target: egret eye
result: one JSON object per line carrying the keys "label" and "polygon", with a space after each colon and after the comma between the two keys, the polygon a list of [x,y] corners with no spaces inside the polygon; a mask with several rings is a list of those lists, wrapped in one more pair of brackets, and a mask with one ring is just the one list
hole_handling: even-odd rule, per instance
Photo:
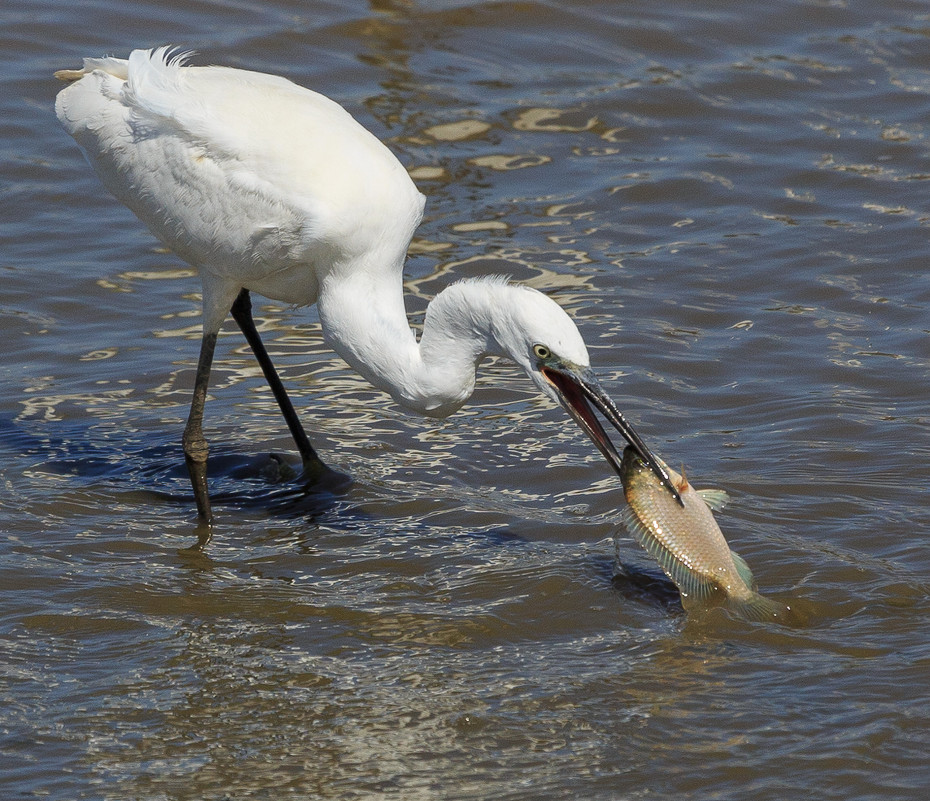
{"label": "egret eye", "polygon": [[551,355],[551,351],[545,346],[541,344],[538,344],[534,346],[533,350],[536,357],[542,360],[548,359]]}

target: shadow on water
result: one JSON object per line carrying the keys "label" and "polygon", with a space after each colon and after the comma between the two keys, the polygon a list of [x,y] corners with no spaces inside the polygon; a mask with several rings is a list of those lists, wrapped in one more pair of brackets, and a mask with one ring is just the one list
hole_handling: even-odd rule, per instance
{"label": "shadow on water", "polygon": [[[0,421],[0,445],[7,461],[20,460],[32,475],[46,475],[66,480],[68,486],[79,491],[103,491],[104,495],[118,493],[122,499],[140,504],[171,505],[195,516],[195,503],[180,443],[146,443],[129,431],[112,432],[102,427],[73,421],[43,421],[41,427],[8,418]],[[336,509],[343,523],[355,527],[380,519],[366,508],[368,501],[380,492],[339,473],[333,482],[310,484],[301,479],[302,466],[296,453],[241,453],[221,444],[213,447],[208,463],[211,502],[215,508],[257,513],[279,521],[296,520],[312,524],[330,516]],[[463,536],[496,547],[526,543],[526,539],[503,525],[447,533],[450,541]],[[200,538],[199,529],[191,532],[195,540]],[[443,539],[430,532],[431,540]]]}
{"label": "shadow on water", "polygon": [[725,629],[742,627],[748,624],[775,625],[798,629],[805,629],[820,624],[833,617],[823,605],[818,605],[800,597],[787,600],[786,616],[778,620],[748,620],[721,605],[686,611],[682,603],[679,589],[660,569],[643,566],[628,562],[614,563],[615,572],[611,579],[612,588],[626,600],[659,608],[672,616],[687,616],[688,624],[693,628],[705,628],[709,631],[721,626]]}
{"label": "shadow on water", "polygon": [[[8,458],[37,459],[28,466],[31,472],[63,477],[85,487],[107,486],[124,490],[129,484],[135,496],[193,508],[194,501],[183,453],[179,444],[144,444],[128,435],[114,440],[89,426],[73,422],[44,422],[40,433],[7,418],[0,421],[0,442]],[[329,510],[349,493],[352,485],[350,477],[318,486],[302,481],[300,461],[296,456],[273,453],[250,454],[228,451],[219,446],[207,461],[211,486],[211,500],[214,505],[244,509],[262,509],[276,516],[298,515],[310,519]]]}
{"label": "shadow on water", "polygon": [[629,563],[613,563],[617,570],[611,579],[612,588],[625,599],[659,608],[676,615],[684,615],[685,611],[682,605],[679,591],[675,584],[658,569],[653,569]]}

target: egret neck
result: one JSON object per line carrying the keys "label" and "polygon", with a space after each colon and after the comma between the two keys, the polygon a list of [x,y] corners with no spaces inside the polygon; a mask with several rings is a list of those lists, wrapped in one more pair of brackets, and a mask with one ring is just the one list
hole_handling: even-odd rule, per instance
{"label": "egret neck", "polygon": [[508,327],[503,322],[501,296],[513,291],[524,292],[523,288],[484,279],[459,281],[443,290],[428,305],[419,342],[407,319],[402,287],[395,282],[372,282],[372,272],[353,272],[350,277],[322,281],[318,306],[324,337],[334,351],[375,386],[387,392],[401,405],[426,416],[444,418],[459,409],[474,392],[476,367],[485,356],[498,355],[525,362],[498,340],[494,333]]}

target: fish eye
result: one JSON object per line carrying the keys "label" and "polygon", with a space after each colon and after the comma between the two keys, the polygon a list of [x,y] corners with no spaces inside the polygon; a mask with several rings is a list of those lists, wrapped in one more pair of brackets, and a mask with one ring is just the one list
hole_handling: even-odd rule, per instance
{"label": "fish eye", "polygon": [[538,344],[533,347],[533,351],[536,357],[542,360],[548,359],[552,355],[550,349],[544,345]]}

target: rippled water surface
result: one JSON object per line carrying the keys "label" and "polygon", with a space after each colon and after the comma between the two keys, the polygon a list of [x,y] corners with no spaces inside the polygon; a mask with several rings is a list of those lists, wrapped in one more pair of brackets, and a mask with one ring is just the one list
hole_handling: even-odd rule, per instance
{"label": "rippled water surface", "polygon": [[[930,10],[924,2],[685,2],[342,2],[7,0],[0,9],[0,348],[0,520],[0,796],[10,799],[555,799],[714,798],[919,799],[930,785],[930,628],[927,457]],[[274,72],[330,94],[391,145],[429,198],[406,271],[412,324],[420,322],[426,301],[455,278],[502,271],[549,293],[576,317],[603,381],[647,441],[698,485],[725,487],[733,498],[719,522],[767,594],[804,608],[810,624],[794,629],[738,622],[721,615],[689,620],[643,551],[624,535],[620,558],[646,572],[638,584],[614,578],[619,484],[588,441],[508,363],[487,364],[472,403],[442,423],[408,416],[320,344],[316,313],[255,300],[262,330],[321,452],[356,481],[344,497],[303,496],[262,476],[269,451],[293,457],[293,447],[249,351],[231,324],[221,334],[207,419],[218,520],[214,542],[202,557],[178,553],[195,539],[195,514],[180,447],[199,339],[199,282],[104,190],[53,116],[54,72],[91,56],[171,42],[199,51],[195,60]]]}

